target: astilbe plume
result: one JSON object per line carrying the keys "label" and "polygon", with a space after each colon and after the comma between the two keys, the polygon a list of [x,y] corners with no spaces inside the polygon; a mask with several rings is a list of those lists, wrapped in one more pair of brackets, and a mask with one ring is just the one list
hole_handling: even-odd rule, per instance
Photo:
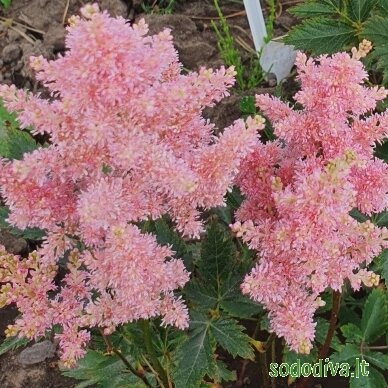
{"label": "astilbe plume", "polygon": [[[48,61],[41,57],[31,59],[32,66],[37,72],[37,78],[50,90],[52,99],[48,100],[11,86],[0,86],[0,95],[8,109],[16,112],[22,128],[32,127],[34,134],[49,134],[51,144],[24,155],[22,160],[2,161],[0,181],[2,195],[10,209],[9,223],[20,228],[35,227],[46,229],[47,235],[44,245],[25,260],[9,254],[2,248],[0,258],[0,306],[15,302],[21,313],[15,324],[8,328],[8,334],[37,338],[55,325],[62,327],[57,337],[60,344],[62,361],[69,367],[82,355],[90,335],[89,328],[98,327],[110,334],[118,325],[135,320],[161,316],[162,322],[183,329],[188,326],[188,314],[184,302],[173,293],[188,281],[189,275],[182,262],[169,247],[158,245],[153,235],[142,233],[138,222],[169,214],[180,232],[187,236],[198,237],[202,230],[198,209],[224,205],[224,194],[233,184],[240,162],[253,148],[262,121],[256,119],[238,120],[217,137],[213,135],[213,125],[202,117],[203,109],[221,100],[234,83],[234,68],[204,69],[184,75],[180,74],[180,66],[169,29],[153,36],[147,36],[147,25],[142,21],[132,27],[122,18],[112,18],[95,5],[89,5],[81,10],[82,17],[71,17],[66,40],[67,52],[56,60]],[[63,279],[54,281],[61,257],[67,270]]]}
{"label": "astilbe plume", "polygon": [[373,114],[377,102],[387,95],[383,88],[369,88],[362,85],[367,76],[361,62],[345,53],[309,59],[299,52],[296,62],[301,89],[294,97],[301,109],[293,109],[278,99],[267,95],[256,96],[257,104],[271,122],[278,140],[257,145],[241,166],[237,181],[245,199],[236,215],[237,221],[231,228],[259,253],[258,265],[245,277],[241,291],[268,308],[272,330],[284,338],[292,350],[303,353],[310,353],[315,330],[314,312],[323,303],[319,295],[328,288],[339,291],[347,278],[355,290],[363,283],[368,286],[377,285],[380,278],[365,268],[387,243],[387,228],[380,229],[370,222],[359,223],[348,214],[354,207],[369,215],[385,210],[388,204],[388,165],[373,156],[375,142],[381,141],[388,133],[388,114]]}

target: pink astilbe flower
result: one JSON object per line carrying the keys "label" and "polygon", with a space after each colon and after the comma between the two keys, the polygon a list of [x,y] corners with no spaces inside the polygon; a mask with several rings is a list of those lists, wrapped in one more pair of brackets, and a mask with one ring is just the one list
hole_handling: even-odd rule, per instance
{"label": "pink astilbe flower", "polygon": [[[37,227],[47,229],[47,237],[41,248],[26,261],[2,251],[0,258],[0,281],[5,283],[0,294],[1,305],[15,302],[22,314],[8,333],[36,338],[55,325],[60,325],[63,331],[58,335],[63,363],[69,367],[82,355],[89,336],[88,328],[98,327],[111,334],[117,325],[135,320],[161,316],[162,322],[183,329],[188,326],[188,313],[183,301],[173,291],[184,286],[190,277],[182,261],[176,258],[170,248],[158,245],[154,236],[142,233],[137,222],[169,214],[178,230],[187,236],[198,237],[203,228],[198,209],[224,205],[224,195],[232,186],[242,159],[251,152],[257,140],[257,130],[264,126],[261,119],[238,120],[218,136],[213,136],[213,125],[202,117],[203,109],[221,100],[235,81],[233,68],[203,69],[183,76],[169,29],[152,36],[147,36],[148,26],[142,21],[132,27],[122,18],[112,18],[93,4],[81,9],[82,17],[72,17],[69,21],[66,54],[51,62],[41,57],[31,58],[31,66],[37,71],[37,77],[51,93],[52,99],[48,100],[11,86],[0,86],[0,95],[8,109],[16,112],[23,128],[32,126],[34,133],[50,135],[50,145],[26,155],[19,161],[2,161],[0,182],[2,195],[10,209],[9,221],[20,228]],[[67,274],[58,285],[54,282],[58,260],[67,257]]]}
{"label": "pink astilbe flower", "polygon": [[355,207],[368,214],[382,211],[388,207],[388,165],[373,157],[373,145],[388,134],[387,114],[371,114],[377,102],[387,96],[385,89],[367,88],[362,84],[367,74],[359,60],[343,53],[307,59],[304,54],[299,53],[296,62],[302,89],[294,97],[303,109],[295,110],[278,99],[267,95],[257,96],[257,104],[272,122],[275,134],[280,140],[258,145],[242,164],[236,181],[246,198],[236,214],[237,221],[231,229],[259,253],[259,262],[242,283],[242,291],[263,304],[269,311],[271,329],[284,338],[292,350],[303,353],[309,353],[315,333],[314,313],[322,302],[319,295],[327,289],[340,290],[346,279],[356,290],[363,283],[368,286],[377,285],[379,280],[377,275],[360,268],[369,264],[387,245],[387,228],[378,228],[370,222],[359,223],[348,214]]}

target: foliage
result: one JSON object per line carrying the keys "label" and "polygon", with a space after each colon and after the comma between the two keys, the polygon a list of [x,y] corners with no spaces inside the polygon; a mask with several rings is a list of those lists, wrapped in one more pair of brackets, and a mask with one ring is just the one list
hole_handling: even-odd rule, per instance
{"label": "foliage", "polygon": [[150,14],[154,13],[163,14],[170,14],[172,13],[177,2],[177,0],[159,0],[155,1],[145,0],[141,3],[142,8],[144,12]]}
{"label": "foliage", "polygon": [[237,84],[240,90],[250,89],[260,84],[263,80],[263,73],[257,55],[251,57],[249,66],[246,66],[243,62],[242,58],[236,46],[235,39],[231,33],[227,22],[221,11],[218,0],[214,0],[214,4],[219,18],[218,26],[213,20],[212,25],[217,37],[220,54],[224,62],[228,66],[233,66],[236,72],[236,78]]}
{"label": "foliage", "polygon": [[388,82],[388,47],[387,43],[388,33],[388,4],[386,0],[309,0],[289,9],[291,13],[303,20],[301,24],[294,27],[285,39],[286,43],[293,45],[298,49],[308,51],[314,54],[333,53],[337,51],[349,50],[364,39],[371,41],[374,49],[367,63],[373,63],[382,72],[384,84]]}
{"label": "foliage", "polygon": [[8,8],[11,4],[12,0],[0,0],[0,4],[1,3],[3,7]]}

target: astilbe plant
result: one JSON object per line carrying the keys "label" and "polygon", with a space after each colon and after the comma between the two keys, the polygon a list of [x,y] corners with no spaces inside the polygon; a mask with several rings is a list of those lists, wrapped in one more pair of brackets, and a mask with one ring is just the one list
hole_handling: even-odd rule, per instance
{"label": "astilbe plant", "polygon": [[272,123],[278,140],[259,144],[242,164],[237,180],[239,187],[246,198],[236,215],[237,221],[231,228],[259,253],[259,262],[242,283],[242,292],[263,304],[269,312],[271,330],[284,338],[292,350],[302,353],[310,353],[315,330],[314,313],[323,302],[319,295],[328,288],[339,292],[347,279],[355,290],[363,283],[367,286],[378,285],[379,277],[365,268],[387,245],[387,230],[377,228],[370,220],[360,224],[348,214],[354,207],[369,215],[385,210],[388,204],[388,165],[373,156],[375,142],[381,141],[388,133],[388,114],[373,114],[377,102],[388,95],[382,88],[362,86],[367,74],[355,49],[352,57],[345,53],[308,59],[302,52],[298,54],[296,62],[301,89],[294,97],[299,109],[293,109],[278,99],[267,95],[256,96],[256,103]]}
{"label": "astilbe plant", "polygon": [[[223,98],[234,83],[234,70],[222,68],[216,71],[205,69],[185,75],[180,74],[180,66],[169,29],[152,36],[147,36],[147,25],[142,21],[132,27],[122,18],[112,18],[95,5],[88,5],[81,10],[83,18],[72,16],[66,39],[67,52],[56,60],[48,61],[41,57],[30,59],[38,78],[52,94],[49,100],[11,86],[0,86],[0,95],[8,109],[16,112],[22,128],[32,127],[33,133],[50,135],[50,144],[24,156],[22,160],[3,160],[0,179],[1,193],[10,210],[9,222],[19,228],[34,227],[45,229],[48,235],[40,248],[25,260],[0,250],[0,307],[15,302],[21,314],[6,334],[38,338],[57,325],[63,365],[72,366],[84,353],[84,348],[90,337],[90,328],[97,327],[109,334],[119,325],[130,321],[161,316],[162,322],[183,329],[188,326],[188,312],[182,300],[173,293],[188,281],[189,275],[182,262],[169,247],[158,245],[154,236],[141,231],[139,222],[169,214],[179,232],[187,236],[198,237],[202,230],[198,209],[224,205],[224,193],[232,186],[240,162],[253,148],[261,123],[258,119],[239,120],[217,137],[213,135],[213,125],[202,117],[202,110]],[[58,277],[59,261],[66,270]]]}

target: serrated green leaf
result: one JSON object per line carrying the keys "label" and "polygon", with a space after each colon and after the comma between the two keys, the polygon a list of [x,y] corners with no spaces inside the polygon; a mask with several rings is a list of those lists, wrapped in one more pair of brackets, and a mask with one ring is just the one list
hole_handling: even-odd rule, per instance
{"label": "serrated green leaf", "polygon": [[314,0],[310,1],[312,0],[302,3],[288,9],[288,12],[299,18],[311,18],[319,16],[323,16],[334,15],[337,13],[336,8],[333,3],[329,2],[318,2]]}
{"label": "serrated green leaf", "polygon": [[351,19],[357,22],[363,22],[369,17],[372,10],[376,5],[378,1],[379,0],[350,0],[348,4],[348,14]]}
{"label": "serrated green leaf", "polygon": [[[375,52],[380,49],[383,49],[384,51],[381,55],[377,53],[377,57],[378,61],[377,66],[383,70],[387,70],[388,66],[388,45],[383,45],[385,46],[380,46],[376,48]],[[375,148],[374,155],[388,163],[388,141],[385,141],[381,144],[377,144]],[[388,82],[388,75],[387,73],[387,77],[384,78],[384,82]],[[383,109],[384,112],[387,108],[387,107]],[[381,67],[380,66],[381,63]]]}
{"label": "serrated green leaf", "polygon": [[341,351],[336,353],[331,357],[331,361],[334,363],[338,362],[339,363],[349,363],[350,365],[354,365],[356,357],[361,358],[361,354],[360,347],[354,344],[346,344]]}
{"label": "serrated green leaf", "polygon": [[128,372],[122,361],[116,355],[106,355],[89,349],[85,357],[78,361],[76,368],[62,371],[63,375],[79,380],[83,380],[85,381],[78,385],[81,387],[96,386],[103,388],[115,388],[132,387],[136,388],[145,387],[145,384],[136,376]]}
{"label": "serrated green leaf", "polygon": [[362,37],[367,39],[371,41],[375,47],[385,45],[388,41],[388,18],[376,15],[370,18],[365,22],[363,31],[361,35]]}
{"label": "serrated green leaf", "polygon": [[189,334],[188,338],[177,350],[175,354],[176,365],[172,373],[174,383],[176,388],[197,388],[203,378],[209,371],[212,364],[212,351],[208,333],[209,327],[209,323],[205,316],[197,315],[190,323],[190,327],[194,329]]}
{"label": "serrated green leaf", "polygon": [[364,353],[364,356],[366,360],[379,368],[383,370],[388,370],[388,355],[387,355],[380,352],[370,351]]}
{"label": "serrated green leaf", "polygon": [[204,311],[215,308],[218,302],[218,298],[217,291],[209,284],[204,284],[200,283],[197,279],[193,279],[192,281],[187,284],[184,290],[186,298],[190,303],[191,307],[199,311],[204,310]]}
{"label": "serrated green leaf", "polygon": [[26,338],[22,337],[22,338],[16,336],[14,337],[9,337],[7,338],[1,343],[0,348],[0,355],[2,355],[6,353],[11,350],[14,350],[20,347],[26,346],[26,345],[31,341]]}
{"label": "serrated green leaf", "polygon": [[388,312],[387,305],[387,300],[386,295],[384,291],[379,289],[374,289],[369,295],[365,303],[362,316],[361,325],[361,329],[363,333],[363,341],[367,343],[372,343],[376,340],[381,336],[385,334],[387,329],[388,323],[387,316]]}
{"label": "serrated green leaf", "polygon": [[[318,343],[323,344],[326,338],[329,327],[329,323],[324,319],[318,316],[317,321],[316,331],[316,335],[315,339]],[[334,334],[330,346],[333,349],[339,351],[342,347],[342,346],[336,334]]]}
{"label": "serrated green leaf", "polygon": [[223,298],[220,304],[221,308],[228,313],[233,316],[241,318],[248,318],[254,315],[263,314],[263,309],[262,305],[241,294],[242,293],[237,291],[228,295]]}
{"label": "serrated green leaf", "polygon": [[350,388],[385,388],[387,387],[387,383],[383,375],[375,369],[371,367],[367,368],[368,376],[364,376],[360,375],[358,378],[354,377],[350,377]]}
{"label": "serrated green leaf", "polygon": [[38,228],[28,228],[23,230],[16,228],[12,226],[6,221],[9,216],[9,209],[4,206],[0,206],[0,228],[6,229],[11,233],[16,236],[35,241],[42,240],[46,233],[42,230]]}
{"label": "serrated green leaf", "polygon": [[378,214],[377,214],[373,217],[373,221],[377,226],[382,227],[388,227],[388,211],[385,211]]}
{"label": "serrated green leaf", "polygon": [[236,375],[236,371],[230,371],[227,367],[222,361],[218,360],[217,359],[214,363],[212,370],[208,373],[209,378],[213,380],[216,383],[220,383],[224,381],[226,382],[231,381],[236,381],[237,377]]}
{"label": "serrated green leaf", "polygon": [[180,236],[176,232],[171,229],[167,223],[164,218],[159,218],[154,224],[156,236],[158,243],[162,245],[169,245],[175,253],[177,258],[181,258],[184,261],[186,268],[191,268],[192,264],[192,256],[188,249],[186,244]]}
{"label": "serrated green leaf", "polygon": [[309,19],[305,21],[291,30],[285,39],[285,43],[295,46],[296,49],[305,50],[311,52],[315,55],[322,54],[329,54],[338,51],[343,51],[346,46],[358,44],[354,29],[348,25],[337,21],[320,17],[318,18]]}
{"label": "serrated green leaf", "polygon": [[381,274],[383,278],[385,281],[386,286],[388,286],[388,249],[384,249],[379,256],[379,262],[381,270]]}
{"label": "serrated green leaf", "polygon": [[348,323],[348,324],[341,326],[341,331],[343,335],[344,335],[348,342],[359,344],[362,342],[363,337],[361,329],[356,325],[352,323]]}
{"label": "serrated green leaf", "polygon": [[213,222],[207,230],[207,236],[202,244],[201,251],[201,260],[199,264],[199,270],[203,279],[206,281],[215,281],[218,285],[227,278],[233,267],[236,254],[235,247],[231,238],[231,235],[224,230],[222,228],[219,224]]}
{"label": "serrated green leaf", "polygon": [[234,319],[224,318],[219,319],[211,322],[211,327],[210,325],[211,332],[221,347],[228,351],[233,357],[239,356],[246,359],[254,360],[254,353],[249,341],[250,341],[249,336],[243,332],[245,328],[237,323]]}

